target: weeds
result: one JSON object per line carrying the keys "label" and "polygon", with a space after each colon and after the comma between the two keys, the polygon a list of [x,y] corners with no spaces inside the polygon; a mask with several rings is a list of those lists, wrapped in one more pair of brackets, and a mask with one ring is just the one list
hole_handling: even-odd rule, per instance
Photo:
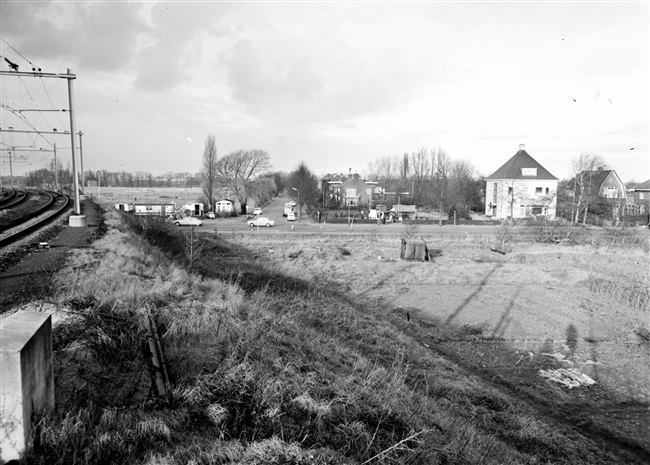
{"label": "weeds", "polygon": [[[261,266],[256,253],[207,237],[200,253],[192,246],[192,259],[188,261],[186,241],[164,223],[131,224],[138,236],[112,229],[90,250],[75,251],[77,261],[84,264],[61,275],[59,301],[62,308],[72,301],[84,303],[54,327],[57,409],[42,421],[40,447],[32,463],[63,464],[108,463],[160,464],[211,463],[253,464],[270,463],[342,464],[399,463],[425,464],[446,463],[600,463],[609,459],[593,443],[535,417],[531,409],[484,383],[408,336],[394,323],[389,309],[371,302],[357,303],[329,281],[310,282],[283,262]],[[169,404],[160,403],[141,382],[150,372],[142,321],[150,308],[158,326],[171,380]],[[332,259],[344,262],[362,252],[375,257],[376,251],[360,252],[350,246],[331,249]],[[299,268],[304,254],[320,264],[326,262],[328,253],[304,253],[292,261]],[[485,329],[478,324],[461,329],[468,336],[479,336]],[[145,396],[134,403],[135,393],[145,390]]]}

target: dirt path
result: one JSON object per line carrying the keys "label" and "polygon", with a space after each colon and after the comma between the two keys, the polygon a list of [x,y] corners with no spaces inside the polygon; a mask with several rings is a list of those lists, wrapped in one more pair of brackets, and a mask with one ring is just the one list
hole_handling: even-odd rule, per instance
{"label": "dirt path", "polygon": [[[535,407],[539,413],[606,444],[625,461],[630,460],[650,461],[650,411],[648,405],[650,394],[650,345],[639,338],[634,330],[647,323],[647,314],[590,291],[585,283],[601,261],[607,264],[610,274],[621,272],[629,263],[616,264],[612,258],[556,253],[522,253],[502,258],[477,249],[442,255],[431,265],[402,263],[372,293],[386,304],[408,312],[412,320],[405,331],[436,351],[493,384]],[[539,371],[551,368],[574,368],[594,379],[597,385],[570,390],[541,377]]]}

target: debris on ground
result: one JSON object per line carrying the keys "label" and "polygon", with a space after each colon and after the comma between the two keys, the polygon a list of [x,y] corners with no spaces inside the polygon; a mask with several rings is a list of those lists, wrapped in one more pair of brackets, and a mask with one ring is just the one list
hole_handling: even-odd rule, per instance
{"label": "debris on ground", "polygon": [[570,389],[582,386],[590,386],[597,383],[593,379],[575,369],[570,368],[570,369],[561,368],[557,369],[539,370],[540,376],[547,378],[551,381],[559,383]]}
{"label": "debris on ground", "polygon": [[553,358],[559,362],[563,362],[569,364],[569,365],[573,365],[573,361],[566,359],[565,355],[561,353],[557,352],[555,353],[541,353],[541,355],[547,356]]}

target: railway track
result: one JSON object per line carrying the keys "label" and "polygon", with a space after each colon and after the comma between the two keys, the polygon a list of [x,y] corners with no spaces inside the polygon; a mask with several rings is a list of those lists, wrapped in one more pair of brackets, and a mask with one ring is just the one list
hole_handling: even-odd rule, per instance
{"label": "railway track", "polygon": [[[22,191],[24,195],[21,200],[17,201],[21,194],[17,192],[14,198],[15,202],[9,201],[10,205],[0,205],[0,209],[5,213],[3,221],[0,221],[0,248],[10,244],[40,229],[54,221],[64,212],[71,208],[71,200],[67,195],[49,191]],[[27,206],[30,201],[30,196],[35,205]]]}
{"label": "railway track", "polygon": [[23,202],[28,196],[27,191],[21,190],[17,190],[11,189],[8,193],[4,198],[0,199],[0,211],[11,208],[13,208]]}

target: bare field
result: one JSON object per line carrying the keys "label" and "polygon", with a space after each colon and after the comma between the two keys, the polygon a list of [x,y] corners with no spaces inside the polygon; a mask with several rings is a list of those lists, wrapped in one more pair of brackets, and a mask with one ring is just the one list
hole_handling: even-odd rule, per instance
{"label": "bare field", "polygon": [[85,187],[85,195],[99,204],[106,205],[113,205],[116,203],[168,203],[174,202],[178,207],[188,203],[198,202],[202,195],[202,188],[152,188],[106,187],[100,186],[99,188],[95,187]]}
{"label": "bare field", "polygon": [[[278,235],[243,235],[237,241],[266,255],[286,273],[300,278],[332,282],[339,291],[349,292],[357,298],[376,300],[382,305],[409,312],[409,316],[468,328],[469,332],[480,335],[482,340],[504,342],[523,357],[539,356],[553,358],[592,377],[596,382],[624,399],[647,401],[650,397],[650,344],[637,334],[641,328],[648,328],[649,312],[642,290],[648,287],[648,253],[639,249],[613,249],[535,244],[518,244],[510,254],[500,255],[469,239],[428,242],[430,248],[439,249],[442,254],[432,263],[399,261],[399,237],[334,237],[300,238]],[[602,292],[593,284],[604,280],[613,286],[640,291],[638,296],[631,295],[624,301]],[[492,364],[503,363],[493,359]]]}

